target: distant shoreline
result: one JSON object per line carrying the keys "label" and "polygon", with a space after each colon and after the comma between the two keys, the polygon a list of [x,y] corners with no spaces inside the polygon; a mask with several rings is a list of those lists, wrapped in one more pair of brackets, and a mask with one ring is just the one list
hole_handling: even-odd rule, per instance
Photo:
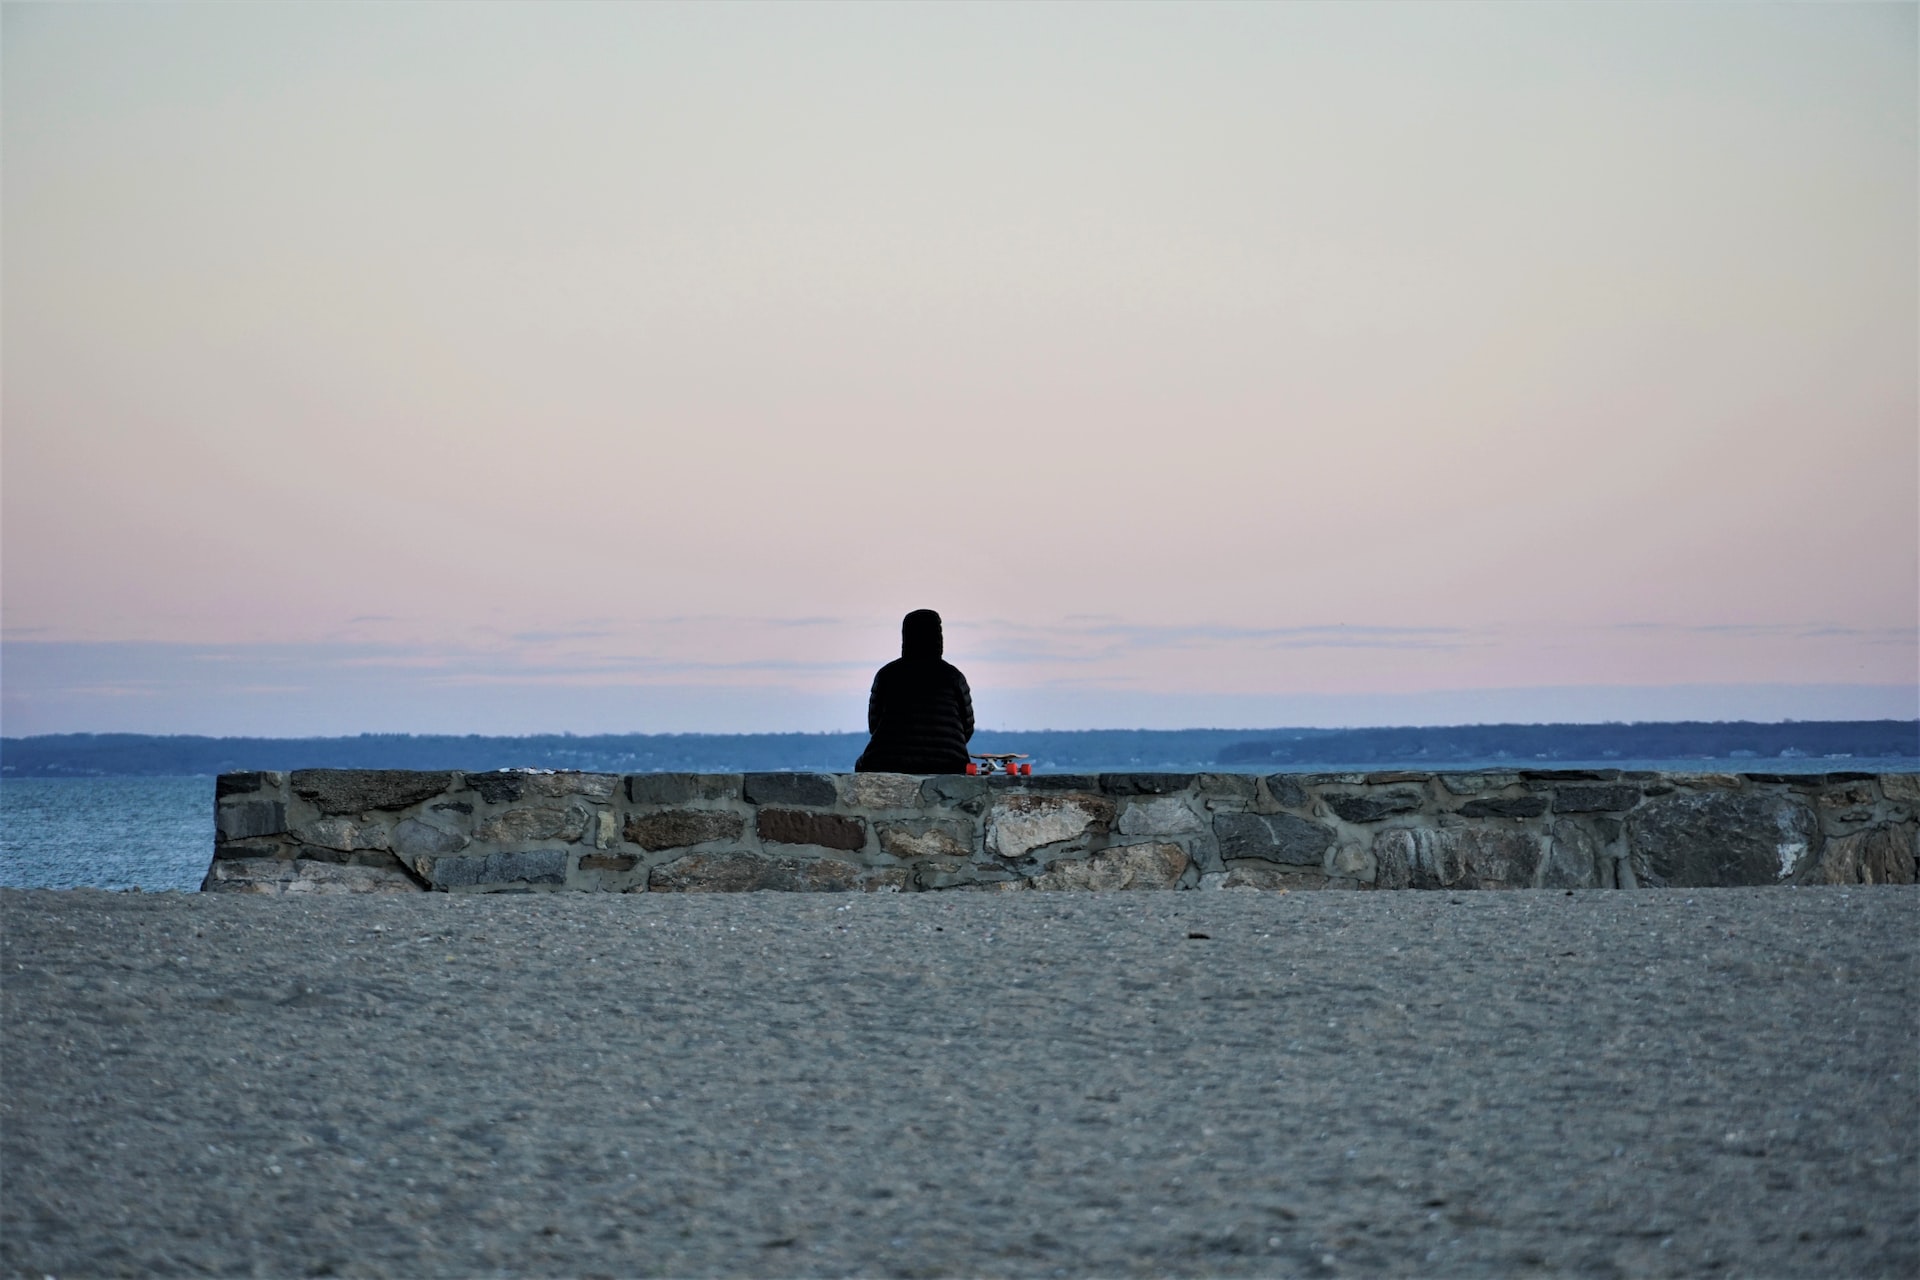
{"label": "distant shoreline", "polygon": [[[1363,729],[980,731],[972,741],[975,751],[1020,751],[1045,771],[1201,771],[1257,773],[1385,769],[1642,768],[1804,773],[1853,770],[1885,772],[1920,768],[1920,721],[1666,722],[1626,724],[1469,725]],[[0,778],[210,776],[225,772],[311,768],[487,770],[520,767],[623,773],[670,772],[848,772],[866,740],[858,733],[477,736],[378,734],[330,738],[262,738],[73,733],[0,739]]]}

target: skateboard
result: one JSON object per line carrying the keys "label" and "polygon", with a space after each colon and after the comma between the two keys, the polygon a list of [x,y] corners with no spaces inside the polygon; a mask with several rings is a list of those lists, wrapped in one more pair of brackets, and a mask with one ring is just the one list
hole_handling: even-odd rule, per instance
{"label": "skateboard", "polygon": [[1030,776],[1032,771],[1031,763],[1015,763],[1027,760],[1027,756],[1017,753],[975,754],[972,759],[982,762],[976,765],[970,762],[967,767],[967,774],[991,776],[1004,771],[1005,776]]}

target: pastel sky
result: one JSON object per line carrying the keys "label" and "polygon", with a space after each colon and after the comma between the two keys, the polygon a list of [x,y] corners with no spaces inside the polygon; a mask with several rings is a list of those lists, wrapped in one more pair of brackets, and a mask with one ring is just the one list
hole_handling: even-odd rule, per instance
{"label": "pastel sky", "polygon": [[5,5],[2,64],[4,730],[274,733],[853,729],[906,609],[938,608],[987,727],[1011,728],[1920,715],[1920,75],[1915,4]]}

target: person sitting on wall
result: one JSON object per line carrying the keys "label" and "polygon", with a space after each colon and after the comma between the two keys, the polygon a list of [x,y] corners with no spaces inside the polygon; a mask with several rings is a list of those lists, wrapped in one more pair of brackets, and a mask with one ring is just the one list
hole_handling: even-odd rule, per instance
{"label": "person sitting on wall", "polygon": [[868,714],[870,741],[854,766],[857,772],[964,773],[969,762],[967,746],[975,727],[968,681],[957,668],[943,660],[943,636],[940,615],[931,609],[910,611],[902,621],[902,656],[879,669],[871,687]]}

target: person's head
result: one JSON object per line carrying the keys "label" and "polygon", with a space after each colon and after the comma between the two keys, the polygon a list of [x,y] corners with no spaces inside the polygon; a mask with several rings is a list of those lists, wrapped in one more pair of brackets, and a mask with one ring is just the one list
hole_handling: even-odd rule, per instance
{"label": "person's head", "polygon": [[943,653],[943,640],[941,620],[937,611],[920,608],[905,615],[902,625],[902,656],[908,658],[940,658]]}

